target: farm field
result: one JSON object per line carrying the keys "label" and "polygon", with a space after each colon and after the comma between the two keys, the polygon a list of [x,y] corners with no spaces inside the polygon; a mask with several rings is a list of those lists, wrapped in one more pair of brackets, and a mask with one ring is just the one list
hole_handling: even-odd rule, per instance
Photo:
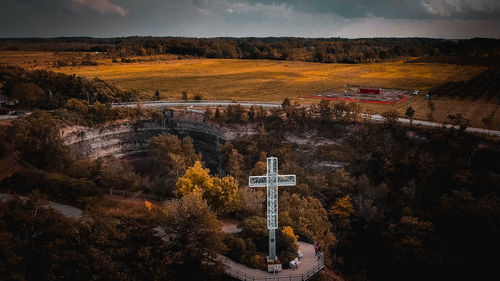
{"label": "farm field", "polygon": [[[403,61],[371,64],[330,64],[288,61],[212,59],[178,59],[174,56],[160,56],[136,58],[143,61],[128,63],[114,63],[103,54],[91,54],[93,60],[98,62],[98,66],[73,66],[55,67],[54,63],[58,60],[84,57],[83,53],[20,52],[12,51],[2,51],[0,55],[0,65],[17,65],[29,69],[49,69],[54,71],[102,79],[125,89],[135,88],[145,96],[152,96],[157,88],[161,92],[161,99],[180,99],[182,91],[186,91],[188,95],[201,94],[206,99],[281,101],[286,97],[305,103],[319,102],[301,98],[302,96],[311,95],[325,91],[342,89],[346,85],[358,85],[372,87],[395,88],[412,91],[419,90],[424,94],[429,89],[446,81],[461,81],[468,80],[487,68],[486,67],[430,63],[407,63]],[[499,101],[447,99],[431,97],[437,107],[433,118],[438,122],[444,121],[449,114],[460,113],[471,121],[473,127],[485,127],[481,120],[495,112],[489,129],[500,129],[500,111],[496,111]],[[361,104],[367,113],[381,113],[395,108],[402,116],[409,105],[415,109],[415,118],[426,120],[428,111],[426,102],[422,94],[396,105]]]}

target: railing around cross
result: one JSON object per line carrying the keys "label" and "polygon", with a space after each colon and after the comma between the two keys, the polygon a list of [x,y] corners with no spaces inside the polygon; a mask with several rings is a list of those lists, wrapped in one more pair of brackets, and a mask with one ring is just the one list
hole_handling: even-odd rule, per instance
{"label": "railing around cross", "polygon": [[304,273],[300,274],[285,274],[281,273],[277,274],[270,274],[267,276],[255,276],[250,273],[245,272],[241,270],[231,267],[230,263],[225,261],[223,262],[224,268],[224,273],[236,279],[244,281],[306,281],[310,279],[319,272],[325,267],[323,258],[317,261],[318,262],[308,268]]}

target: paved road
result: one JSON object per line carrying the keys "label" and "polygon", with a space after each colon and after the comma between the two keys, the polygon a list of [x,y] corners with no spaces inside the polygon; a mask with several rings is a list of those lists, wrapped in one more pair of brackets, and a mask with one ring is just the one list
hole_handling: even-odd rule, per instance
{"label": "paved road", "polygon": [[[142,103],[143,107],[161,108],[162,107],[188,107],[225,106],[239,104],[245,107],[249,107],[253,105],[260,106],[267,108],[280,108],[282,104],[278,103],[252,101],[246,101],[238,102],[223,100],[219,101],[215,100],[209,101],[151,101]],[[465,129],[467,132],[483,134],[495,136],[500,136],[500,131],[469,127]],[[420,120],[413,120],[413,124],[429,127],[440,127],[444,126],[449,128],[452,127],[459,128],[455,126]],[[371,114],[362,114],[362,118],[381,122],[385,119],[379,114],[369,115]],[[118,103],[112,105],[115,107],[136,107],[138,103],[134,102],[128,103]],[[0,115],[0,120],[14,119],[18,116]],[[399,121],[403,123],[409,124],[411,120],[404,118],[398,118]],[[202,111],[193,109],[190,111],[202,113]]]}
{"label": "paved road", "polygon": [[[457,126],[432,122],[420,120],[416,120],[414,119],[412,123],[412,124],[416,125],[420,125],[428,127],[444,127],[449,128],[454,127],[452,128],[458,129],[459,127]],[[466,129],[467,132],[483,134],[495,136],[500,136],[500,131],[484,129],[480,128],[468,127]],[[377,114],[373,115],[365,114],[363,114],[363,118],[381,122],[385,121],[384,120],[384,119],[381,115]],[[399,122],[408,124],[410,123],[410,119],[402,118],[398,118]]]}
{"label": "paved road", "polygon": [[[80,218],[82,217],[83,212],[79,209],[72,206],[66,205],[51,201],[48,201],[48,205],[46,207],[50,206],[53,209],[59,212],[65,216],[67,217]],[[6,201],[13,197],[11,196],[13,195],[2,193],[0,193],[0,201]],[[28,200],[29,198],[25,196],[20,196],[19,198],[23,200]]]}
{"label": "paved road", "polygon": [[[249,107],[253,105],[260,106],[267,108],[277,108],[281,107],[281,103],[272,103],[253,101],[239,102],[227,101],[223,100],[219,101],[215,100],[211,101],[162,101],[146,102],[142,103],[143,107],[186,107],[194,106],[193,107],[218,106],[224,106],[240,104],[242,106]],[[138,104],[134,102],[132,103],[119,103],[112,105],[118,107],[122,106],[127,107],[134,107]]]}

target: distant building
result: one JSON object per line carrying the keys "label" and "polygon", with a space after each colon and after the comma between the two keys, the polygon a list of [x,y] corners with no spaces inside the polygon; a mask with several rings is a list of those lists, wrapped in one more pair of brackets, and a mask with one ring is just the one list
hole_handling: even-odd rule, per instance
{"label": "distant building", "polygon": [[381,89],[379,88],[380,89],[366,88],[360,88],[359,93],[372,94],[381,94]]}

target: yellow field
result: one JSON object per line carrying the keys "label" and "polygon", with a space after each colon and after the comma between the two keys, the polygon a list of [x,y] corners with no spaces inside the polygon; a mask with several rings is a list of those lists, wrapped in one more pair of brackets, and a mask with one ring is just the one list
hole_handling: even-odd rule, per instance
{"label": "yellow field", "polygon": [[[38,52],[0,52],[0,64],[15,64],[25,67],[48,69],[69,74],[74,74],[92,78],[97,77],[125,89],[135,88],[147,96],[152,96],[155,90],[159,89],[162,99],[180,99],[182,91],[187,91],[189,95],[202,94],[204,99],[221,99],[275,101],[282,101],[286,96],[300,102],[310,102],[299,97],[334,89],[342,89],[345,84],[389,88],[399,88],[413,91],[417,89],[424,93],[430,88],[446,81],[455,81],[468,80],[485,69],[484,67],[435,64],[394,62],[373,64],[328,64],[286,61],[209,59],[188,59],[178,60],[171,56],[160,56],[145,58],[149,61],[130,63],[113,63],[102,54],[92,54],[93,58],[99,62],[99,66],[72,66],[57,68],[51,67],[56,59],[84,56],[80,53],[61,53],[57,54]],[[436,105],[435,121],[443,121],[448,114],[461,113],[472,120],[474,126],[485,127],[480,120],[494,110],[498,105],[487,101],[445,100],[434,100]],[[403,114],[409,104],[416,109],[416,119],[427,119],[427,109],[425,100],[420,96],[395,106],[385,105],[363,104],[363,108],[368,112],[382,112],[393,109]],[[500,121],[500,109],[492,123],[498,128]]]}

